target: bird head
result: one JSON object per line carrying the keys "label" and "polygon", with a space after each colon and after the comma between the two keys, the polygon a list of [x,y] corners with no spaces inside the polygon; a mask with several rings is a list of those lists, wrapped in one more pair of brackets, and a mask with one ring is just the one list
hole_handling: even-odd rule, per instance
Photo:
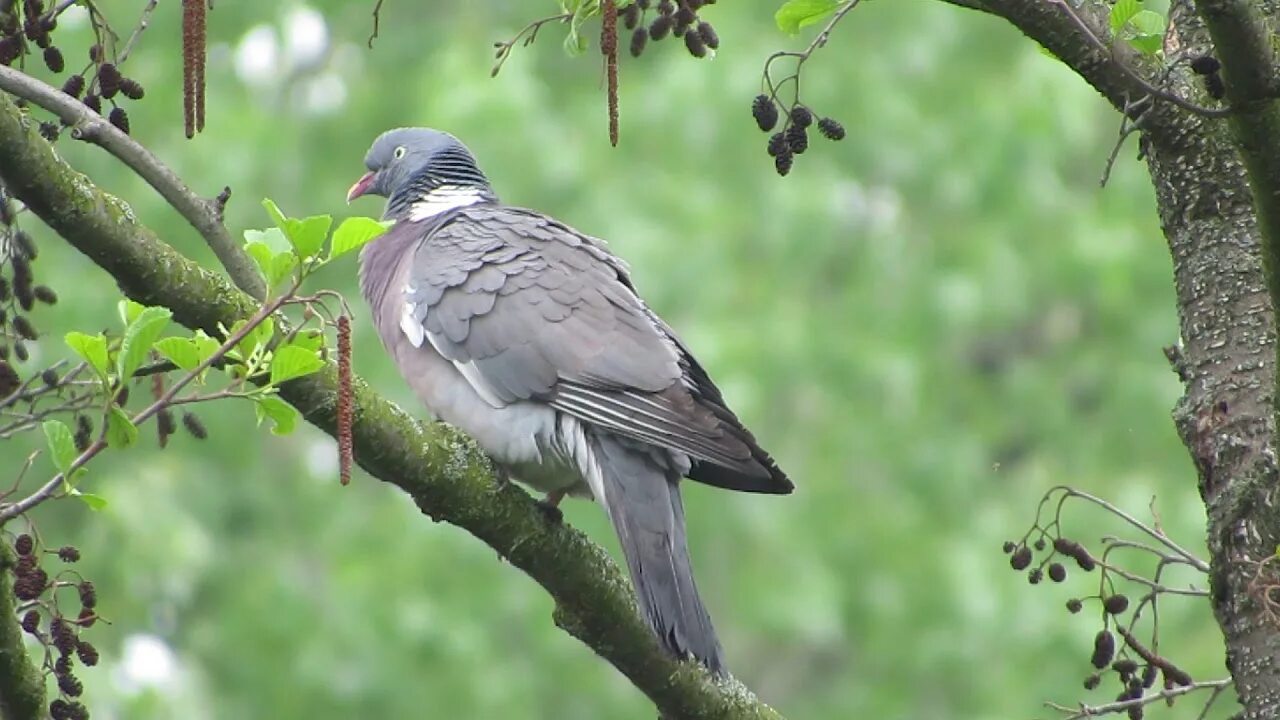
{"label": "bird head", "polygon": [[444,132],[427,128],[398,128],[384,133],[375,140],[365,157],[365,164],[368,170],[347,192],[348,203],[363,195],[375,195],[388,198],[388,216],[398,207],[407,207],[440,188],[473,188],[483,194],[491,194],[487,178],[478,167],[472,154],[456,137]]}

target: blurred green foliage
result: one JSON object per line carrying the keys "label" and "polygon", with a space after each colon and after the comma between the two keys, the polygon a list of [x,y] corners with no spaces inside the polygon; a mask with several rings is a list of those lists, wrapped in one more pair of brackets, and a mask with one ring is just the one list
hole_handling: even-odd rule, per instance
{"label": "blurred green foliage", "polygon": [[[621,64],[622,143],[609,148],[599,59],[566,57],[557,25],[490,79],[493,46],[555,4],[385,2],[380,37],[367,49],[373,2],[317,2],[323,24],[301,4],[220,0],[210,15],[208,129],[190,142],[182,136],[177,5],[161,4],[125,71],[145,84],[147,97],[130,105],[132,132],[206,196],[233,188],[226,219],[233,232],[266,224],[259,200],[270,195],[290,215],[377,213],[370,200],[348,210],[342,200],[374,135],[394,125],[428,125],[452,131],[470,145],[506,202],[538,208],[610,242],[632,264],[637,285],[703,360],[736,409],[799,485],[793,497],[746,496],[689,484],[686,497],[695,565],[735,674],[791,718],[1023,718],[1052,716],[1043,700],[1107,702],[1116,690],[1082,691],[1097,615],[1066,613],[1066,598],[1097,592],[1096,574],[1033,587],[1009,568],[999,544],[1024,532],[1045,489],[1064,482],[1107,497],[1143,518],[1154,495],[1166,532],[1202,553],[1203,518],[1193,469],[1168,417],[1180,389],[1159,349],[1178,338],[1170,264],[1145,170],[1126,147],[1105,191],[1097,186],[1119,119],[1083,82],[1004,23],[935,2],[867,2],[851,15],[804,71],[803,100],[850,130],[841,144],[817,139],[787,179],[776,176],[748,110],[767,53],[808,43],[777,31],[774,0],[719,4],[704,11],[723,41],[715,60],[693,60],[678,43],[660,43]],[[534,584],[456,528],[429,523],[400,492],[362,476],[340,488],[333,441],[308,427],[285,440],[254,429],[250,406],[227,404],[201,412],[211,436],[203,443],[181,434],[162,452],[151,442],[94,462],[82,486],[111,502],[97,514],[72,501],[42,508],[36,516],[47,543],[77,543],[111,624],[90,630],[105,662],[82,674],[95,718],[653,718],[653,706],[610,667],[550,623],[551,603]],[[61,294],[60,304],[35,316],[46,337],[112,327],[116,290],[107,276],[41,229],[37,275]],[[130,202],[138,217],[183,251],[212,264],[197,235],[142,182],[101,151],[63,139],[58,147],[77,168]],[[1221,638],[1205,603],[1172,600],[1161,608],[1163,648],[1204,679],[1224,674]],[[341,289],[357,305],[356,368],[384,393],[417,407],[377,343],[357,296],[354,259],[323,270],[315,284]],[[598,507],[570,501],[566,518],[614,551],[617,545]],[[1065,532],[1090,544],[1117,527],[1083,508],[1066,517]],[[92,39],[86,24],[65,23],[56,35],[76,67]],[[124,34],[142,2],[98,3]],[[0,444],[0,467],[13,468],[42,438]],[[1189,701],[1152,717],[1195,718],[1200,705]],[[44,341],[43,360],[63,351]]]}

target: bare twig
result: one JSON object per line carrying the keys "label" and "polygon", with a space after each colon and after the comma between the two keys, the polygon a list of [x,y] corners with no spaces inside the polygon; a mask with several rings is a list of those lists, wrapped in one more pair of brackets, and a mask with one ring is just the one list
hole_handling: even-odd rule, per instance
{"label": "bare twig", "polygon": [[515,45],[523,40],[523,45],[527,46],[535,41],[538,31],[546,24],[556,22],[567,22],[573,17],[573,13],[564,13],[546,17],[534,21],[525,26],[508,41],[495,43],[496,53],[496,61],[490,76],[496,76],[507,59]]}
{"label": "bare twig", "polygon": [[1056,486],[1046,493],[1046,497],[1056,492],[1062,492],[1067,497],[1076,497],[1098,505],[1135,528],[1146,534],[1173,552],[1189,565],[1202,572],[1207,573],[1210,569],[1207,563],[1192,554],[1170,539],[1164,534],[1133,517],[1133,516],[1106,500],[1068,486]]}
{"label": "bare twig", "polygon": [[[858,5],[860,0],[846,0],[833,14],[822,29],[803,52],[783,51],[775,52],[766,58],[764,70],[764,78],[770,97],[776,99],[778,90],[789,81],[794,83],[797,102],[799,91],[799,78],[802,67],[815,52],[826,45],[834,28]],[[795,58],[796,62],[793,73],[775,84],[771,74],[773,63],[783,58]]]}
{"label": "bare twig", "polygon": [[[228,337],[216,351],[177,381],[159,398],[131,419],[135,426],[141,424],[169,405],[181,390],[237,345],[283,305],[286,295],[267,303],[242,326]],[[58,473],[53,478],[30,495],[17,502],[0,506],[0,525],[28,511],[51,497],[64,486],[67,478],[99,454],[108,445],[103,437],[99,437],[72,461],[65,472]]]}
{"label": "bare twig", "polygon": [[132,33],[119,53],[116,58],[117,63],[123,63],[128,57],[141,35],[149,26],[151,16],[157,5],[159,0],[148,0],[147,4],[145,5],[140,18]]}
{"label": "bare twig", "polygon": [[1159,701],[1167,701],[1190,693],[1212,688],[1213,693],[1209,702],[1233,683],[1229,678],[1212,681],[1198,682],[1189,685],[1160,690],[1132,699],[1091,706],[1083,704],[1075,708],[1050,702],[1045,706],[1067,714],[1062,720],[1081,720],[1102,715],[1126,712],[1133,707],[1141,707]]}
{"label": "bare twig", "polygon": [[198,196],[166,165],[148,150],[75,99],[50,86],[15,69],[0,66],[0,90],[25,99],[57,116],[65,123],[73,127],[72,137],[96,144],[123,162],[147,182],[196,229],[213,251],[238,287],[258,300],[266,297],[265,285],[251,260],[222,224],[212,202]]}
{"label": "bare twig", "polygon": [[383,4],[383,0],[376,0],[372,13],[372,23],[373,25],[371,33],[367,41],[368,48],[372,50],[374,41],[378,37],[380,26],[380,17]]}
{"label": "bare twig", "polygon": [[1092,28],[1076,11],[1069,1],[1063,0],[1049,0],[1065,14],[1093,46],[1107,54],[1112,60],[1116,67],[1145,92],[1152,96],[1168,101],[1180,108],[1201,116],[1212,118],[1228,117],[1233,112],[1231,108],[1208,108],[1189,101],[1176,94],[1155,86],[1140,74],[1128,63],[1116,58],[1113,49],[1099,38]]}

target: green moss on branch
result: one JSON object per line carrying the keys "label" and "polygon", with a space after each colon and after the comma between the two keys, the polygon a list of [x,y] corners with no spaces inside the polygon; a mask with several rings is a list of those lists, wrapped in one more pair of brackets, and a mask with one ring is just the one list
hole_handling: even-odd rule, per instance
{"label": "green moss on branch", "polygon": [[13,591],[13,568],[17,559],[8,544],[0,543],[0,718],[7,720],[37,720],[44,717],[45,685],[41,672],[32,662],[25,648],[23,634],[18,622]]}

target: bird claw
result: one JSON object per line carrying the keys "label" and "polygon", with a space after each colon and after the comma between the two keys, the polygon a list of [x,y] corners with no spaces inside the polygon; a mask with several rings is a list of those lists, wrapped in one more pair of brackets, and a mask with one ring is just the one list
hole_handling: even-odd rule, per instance
{"label": "bird claw", "polygon": [[563,512],[558,506],[559,502],[563,499],[565,492],[553,492],[548,494],[543,498],[534,502],[537,507],[552,524],[561,524],[563,521]]}

